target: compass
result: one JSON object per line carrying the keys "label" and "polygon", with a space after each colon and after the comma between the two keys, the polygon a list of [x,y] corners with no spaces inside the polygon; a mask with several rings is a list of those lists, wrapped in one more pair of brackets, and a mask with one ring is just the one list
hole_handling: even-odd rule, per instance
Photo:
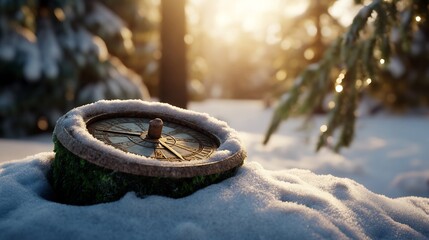
{"label": "compass", "polygon": [[151,119],[143,117],[115,117],[101,120],[90,123],[87,127],[90,133],[99,140],[123,151],[156,159],[163,161],[186,161],[199,160],[207,158],[215,151],[219,144],[215,137],[192,128],[172,122],[165,122],[160,118]]}
{"label": "compass", "polygon": [[59,202],[84,205],[117,200],[131,190],[139,196],[162,195],[176,198],[186,196],[206,186],[223,180],[234,175],[239,166],[243,164],[246,154],[235,131],[225,123],[206,114],[174,107],[168,104],[135,100],[116,100],[112,101],[101,101],[73,109],[60,118],[57,122],[53,136],[55,148],[55,158],[52,164],[50,180]]}

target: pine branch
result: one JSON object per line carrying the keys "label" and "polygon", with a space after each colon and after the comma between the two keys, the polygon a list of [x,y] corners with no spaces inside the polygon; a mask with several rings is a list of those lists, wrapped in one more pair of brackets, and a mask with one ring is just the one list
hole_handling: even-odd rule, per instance
{"label": "pine branch", "polygon": [[[323,147],[329,147],[337,152],[343,147],[349,147],[353,139],[356,117],[355,113],[359,103],[359,97],[363,91],[368,90],[368,85],[377,81],[379,75],[390,59],[392,54],[392,42],[396,41],[401,43],[405,52],[409,51],[411,43],[411,33],[414,10],[413,6],[408,6],[406,1],[387,1],[375,0],[362,8],[353,20],[346,33],[335,41],[324,55],[319,63],[310,65],[297,77],[297,81],[291,90],[285,94],[276,109],[264,140],[265,144],[269,141],[270,137],[277,129],[281,123],[293,114],[311,115],[321,101],[325,100],[329,92],[334,94],[333,107],[329,110],[326,124],[322,128],[315,150],[319,150]],[[400,13],[397,7],[398,2],[406,6]],[[427,3],[416,0],[413,5],[420,4],[427,8]],[[390,38],[394,30],[399,32],[400,37]],[[335,145],[330,145],[335,135],[336,141]]]}
{"label": "pine branch", "polygon": [[[319,95],[316,93],[325,93],[329,85],[328,76],[329,78],[329,71],[337,61],[339,54],[339,50],[342,40],[340,37],[331,46],[326,52],[320,63],[308,66],[295,81],[294,85],[290,91],[285,95],[283,100],[276,109],[263,143],[265,144],[269,142],[270,137],[278,128],[282,121],[287,120],[293,111],[298,107],[300,108],[299,113],[305,114],[311,111],[315,108],[319,101],[315,100],[321,100],[324,96],[323,94]],[[306,100],[301,105],[298,98],[301,97],[303,89],[307,87],[311,83],[321,84],[322,89],[315,88]],[[320,75],[315,74],[319,71],[325,73]]]}

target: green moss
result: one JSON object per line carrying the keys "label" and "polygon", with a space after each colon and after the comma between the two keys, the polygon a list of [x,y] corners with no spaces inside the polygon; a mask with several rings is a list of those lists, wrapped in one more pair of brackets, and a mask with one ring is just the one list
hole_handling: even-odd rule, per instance
{"label": "green moss", "polygon": [[174,198],[178,198],[187,196],[198,190],[211,184],[219,182],[234,175],[238,167],[222,173],[205,176],[198,176],[190,178],[184,178],[178,179],[172,178],[150,177],[136,175],[110,170],[91,163],[75,155],[66,149],[54,136],[54,144],[55,158],[52,164],[49,178],[58,202],[76,205],[86,205],[114,201],[119,199],[126,193],[130,191],[135,191],[137,196],[142,197],[148,195],[161,195]]}

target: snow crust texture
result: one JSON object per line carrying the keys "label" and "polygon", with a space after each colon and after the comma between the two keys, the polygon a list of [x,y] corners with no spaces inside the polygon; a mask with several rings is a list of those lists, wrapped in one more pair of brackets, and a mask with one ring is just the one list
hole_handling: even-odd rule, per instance
{"label": "snow crust texture", "polygon": [[51,200],[52,192],[46,177],[54,153],[47,152],[35,155],[22,160],[9,162],[0,165],[0,231],[2,239],[92,239],[96,238],[109,239],[326,239],[429,239],[429,199],[416,197],[398,198],[394,199],[375,194],[353,180],[326,175],[317,175],[307,170],[296,169],[277,171],[264,170],[258,163],[245,163],[236,176],[198,191],[190,196],[179,199],[173,199],[157,196],[148,196],[143,199],[136,197],[134,193],[129,193],[116,202],[87,206],[72,206],[60,204]]}

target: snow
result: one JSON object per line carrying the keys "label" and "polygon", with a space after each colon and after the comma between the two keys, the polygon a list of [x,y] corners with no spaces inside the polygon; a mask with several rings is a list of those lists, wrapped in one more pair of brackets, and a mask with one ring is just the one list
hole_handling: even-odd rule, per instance
{"label": "snow", "polygon": [[412,171],[403,173],[396,176],[392,182],[391,186],[396,187],[402,189],[408,193],[412,195],[427,195],[429,182],[429,170],[415,170],[417,171]]}
{"label": "snow", "polygon": [[[177,199],[149,195],[141,200],[132,192],[115,202],[82,207],[64,205],[51,201],[52,191],[46,179],[46,173],[53,155],[52,144],[37,140],[32,143],[19,140],[0,139],[0,161],[8,161],[0,165],[0,230],[2,239],[56,239],[60,236],[66,239],[91,239],[95,238],[120,239],[318,239],[429,239],[429,165],[428,161],[429,125],[428,116],[415,115],[395,116],[384,114],[374,117],[360,117],[357,123],[358,132],[352,147],[339,154],[335,154],[325,149],[318,154],[314,153],[315,133],[324,120],[316,117],[305,131],[296,131],[301,125],[301,119],[292,119],[281,126],[267,146],[263,146],[261,142],[273,109],[266,109],[260,101],[209,100],[204,102],[191,104],[190,109],[205,112],[225,122],[237,131],[248,152],[248,157],[236,176],[200,190],[188,197]],[[21,160],[9,161],[29,151],[31,146],[35,147],[32,153],[46,151]]]}
{"label": "snow", "polygon": [[0,39],[0,59],[2,60],[9,61],[13,59],[15,55],[15,49],[9,47],[7,42],[3,39]]}
{"label": "snow", "polygon": [[58,35],[58,43],[64,48],[70,50],[74,50],[77,48],[77,44],[78,44],[76,41],[77,37],[74,35],[76,34],[72,28],[70,24],[64,23],[62,28],[62,32],[59,34]]}
{"label": "snow", "polygon": [[77,30],[75,35],[76,39],[75,41],[79,44],[77,47],[78,48],[77,50],[85,54],[86,54],[93,48],[92,35],[90,32],[82,27],[79,27]]}
{"label": "snow", "polygon": [[11,25],[7,24],[6,19],[2,18],[1,17],[0,22],[2,26],[2,36],[0,36],[0,60],[11,61],[15,58],[21,59],[23,67],[22,71],[25,77],[29,82],[33,82],[38,80],[41,74],[41,70],[42,66],[40,62],[40,54],[36,40],[36,36],[29,30],[21,27],[17,25]]}
{"label": "snow", "polygon": [[90,26],[94,26],[98,27],[103,34],[101,35],[112,36],[120,32],[125,26],[124,22],[110,10],[102,4],[97,2],[93,2],[91,12],[85,16],[85,20],[86,24]]}
{"label": "snow", "polygon": [[[0,39],[0,60],[10,61],[10,60],[14,58],[16,52],[14,48],[9,47],[10,41],[8,38],[3,37],[1,38]],[[6,18],[2,17],[0,17],[0,28],[3,29],[9,30],[8,28],[8,24]]]}
{"label": "snow", "polygon": [[394,77],[397,79],[398,79],[406,72],[406,68],[399,57],[395,56],[393,57],[391,57],[389,64],[387,68],[393,76]]}
{"label": "snow", "polygon": [[372,193],[361,185],[349,179],[335,177],[331,175],[318,175],[306,170],[295,169],[276,171],[265,170],[259,163],[246,163],[234,177],[200,190],[192,195],[181,199],[173,199],[157,196],[148,196],[141,199],[130,193],[115,202],[82,207],[59,204],[49,200],[52,193],[45,176],[54,153],[41,153],[23,160],[0,165],[0,228],[3,239],[56,239],[60,236],[65,239],[91,239],[95,238],[118,239],[282,239],[289,238],[312,239],[317,238],[340,239],[350,238],[357,239],[423,239],[429,236],[429,199],[425,198],[412,197],[393,199]]}
{"label": "snow", "polygon": [[53,151],[53,144],[51,139],[51,135],[42,135],[36,138],[25,139],[0,139],[0,163],[15,160],[21,159],[41,152],[49,152]]}
{"label": "snow", "polygon": [[16,34],[11,40],[16,43],[11,45],[16,49],[17,52],[25,56],[24,61],[23,73],[25,77],[28,81],[33,82],[38,80],[41,74],[40,53],[36,43],[35,37],[32,33],[25,29],[20,29],[22,30],[21,35]]}
{"label": "snow", "polygon": [[24,65],[23,71],[24,75],[28,81],[32,82],[36,81],[40,78],[41,72],[41,66],[39,54],[38,50],[34,48],[28,48],[28,57]]}
{"label": "snow", "polygon": [[52,79],[57,77],[59,73],[59,68],[58,64],[62,57],[62,51],[59,45],[51,23],[48,19],[41,19],[39,24],[39,28],[37,34],[39,50],[44,55],[40,59],[41,63],[41,67],[44,73],[47,77]]}
{"label": "snow", "polygon": [[[326,123],[322,116],[316,117],[303,128],[302,124],[303,118],[291,118],[282,125],[266,146],[262,145],[263,135],[267,128],[272,115],[273,109],[266,109],[261,101],[243,101],[213,100],[199,103],[193,103],[190,108],[197,111],[210,113],[210,115],[227,122],[229,126],[238,131],[248,152],[248,161],[256,161],[271,170],[293,168],[300,168],[307,169],[319,174],[332,174],[337,176],[350,178],[362,184],[371,191],[391,197],[398,197],[411,195],[429,197],[429,173],[425,172],[429,167],[427,159],[429,155],[429,115],[411,115],[400,116],[385,114],[369,117],[364,114],[368,109],[361,105],[359,118],[356,124],[357,133],[350,149],[344,149],[339,155],[327,149],[323,149],[318,153],[314,152],[320,126]],[[410,183],[419,184],[411,186],[398,183],[398,179],[405,179],[400,176],[420,172],[418,177],[427,181],[418,181],[406,180]],[[372,104],[366,101],[364,105]],[[416,193],[415,189],[421,189]],[[239,114],[236,109],[240,109]]]}

